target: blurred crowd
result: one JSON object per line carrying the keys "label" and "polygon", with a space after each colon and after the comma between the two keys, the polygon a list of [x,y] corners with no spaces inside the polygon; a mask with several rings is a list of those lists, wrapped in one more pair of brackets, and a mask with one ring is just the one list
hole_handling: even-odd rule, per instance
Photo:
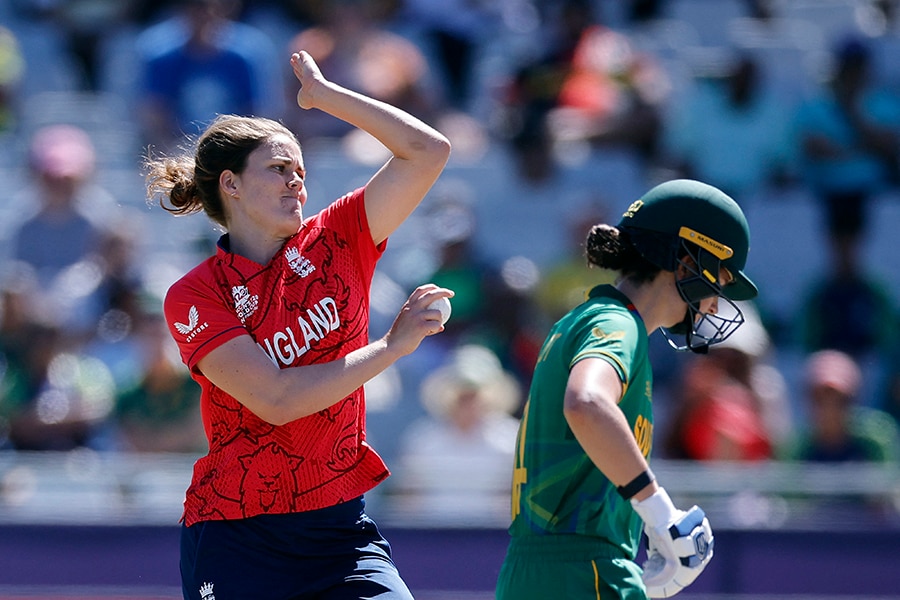
{"label": "blurred crowd", "polygon": [[[373,331],[377,331],[410,289],[428,280],[456,291],[446,331],[369,385],[369,439],[394,465],[396,490],[422,493],[422,505],[504,507],[516,429],[537,351],[551,323],[583,298],[588,288],[615,276],[586,266],[581,247],[591,223],[615,223],[623,207],[662,178],[693,177],[721,187],[744,206],[754,230],[749,271],[765,283],[784,269],[804,275],[743,308],[748,323],[709,355],[673,355],[656,336],[656,457],[691,460],[897,461],[900,415],[900,273],[878,268],[893,240],[872,238],[880,231],[874,209],[900,197],[900,70],[894,57],[900,44],[900,3],[895,0],[497,0],[9,0],[0,9],[0,165],[5,176],[0,213],[0,449],[30,451],[88,448],[105,451],[203,452],[197,388],[180,362],[161,315],[161,296],[183,267],[212,250],[213,228],[187,228],[144,202],[140,170],[143,153],[175,148],[220,112],[280,118],[305,144],[329,149],[334,161],[367,163],[382,150],[341,121],[296,106],[287,57],[298,49],[309,50],[329,79],[404,108],[445,132],[455,147],[448,171],[387,252],[373,289]],[[786,223],[753,218],[775,203],[792,203],[798,193],[814,208],[813,221]],[[310,183],[312,193],[343,193],[353,182]],[[778,260],[754,263],[755,249]],[[776,293],[792,304],[769,302]]]}

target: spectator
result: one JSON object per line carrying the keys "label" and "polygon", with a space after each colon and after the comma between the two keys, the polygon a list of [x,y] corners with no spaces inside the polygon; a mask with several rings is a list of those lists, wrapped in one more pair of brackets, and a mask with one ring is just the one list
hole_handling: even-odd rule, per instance
{"label": "spectator", "polygon": [[859,396],[862,380],[862,373],[857,363],[848,354],[834,350],[824,350],[810,354],[805,364],[804,395],[808,401],[809,419],[809,430],[798,438],[789,456],[796,460],[823,462],[866,461],[892,461],[897,459],[898,443],[897,426],[890,416],[878,410],[861,406]]}
{"label": "spectator", "polygon": [[137,319],[145,314],[142,305],[146,291],[136,249],[137,241],[140,237],[140,229],[128,224],[117,225],[109,229],[100,240],[96,262],[101,274],[96,293],[97,297],[98,312],[101,316],[112,311],[118,311],[133,319]]}
{"label": "spectator", "polygon": [[446,185],[435,190],[437,201],[429,208],[426,225],[430,241],[434,243],[436,256],[436,267],[428,278],[437,285],[454,290],[452,320],[445,325],[445,332],[437,341],[453,346],[478,339],[480,343],[496,348],[493,326],[487,319],[488,306],[499,294],[493,290],[502,283],[496,267],[481,255],[476,239],[477,218],[468,195],[472,191],[460,184],[455,187]]}
{"label": "spectator", "polygon": [[867,228],[868,202],[875,195],[897,185],[898,177],[897,155],[900,145],[900,97],[872,84],[870,51],[863,41],[852,38],[843,41],[835,48],[833,72],[827,86],[822,88],[819,94],[800,105],[795,118],[800,175],[821,202],[824,220],[831,245],[856,245]]}
{"label": "spectator", "polygon": [[92,311],[89,296],[98,280],[98,270],[92,266],[107,228],[108,219],[116,213],[115,201],[106,190],[95,184],[95,149],[86,131],[74,126],[62,124],[46,126],[34,133],[29,152],[29,165],[35,181],[21,191],[15,201],[24,207],[32,207],[33,213],[15,227],[12,237],[10,258],[33,270],[37,280],[37,287],[31,310],[44,312],[40,320],[53,320],[66,326],[68,331],[78,334],[92,330],[96,316]]}
{"label": "spectator", "polygon": [[[452,317],[439,338],[429,341],[429,345],[442,347],[444,351],[462,344],[478,344],[488,348],[497,355],[503,365],[522,381],[529,377],[541,340],[535,337],[535,329],[539,329],[538,336],[542,335],[545,324],[537,313],[528,283],[531,264],[516,266],[516,257],[501,262],[486,252],[478,231],[483,215],[478,215],[467,183],[443,180],[433,191],[435,200],[428,209],[423,227],[427,230],[428,243],[434,253],[435,266],[427,278],[437,285],[454,290]],[[493,236],[502,238],[498,227],[514,227],[509,220],[502,224],[494,223],[490,231]]]}
{"label": "spectator", "polygon": [[[20,225],[15,235],[12,258],[22,261],[34,267],[42,281],[46,282],[65,268],[97,249],[100,233],[96,226],[83,213],[84,207],[79,204],[84,185],[95,173],[95,151],[91,140],[85,131],[71,125],[53,125],[39,130],[32,138],[28,159],[31,172],[35,177],[34,187],[27,190],[37,195],[32,204],[37,213]],[[48,245],[48,239],[55,242]]]}
{"label": "spectator", "polygon": [[[772,458],[780,444],[790,435],[792,427],[785,382],[781,373],[766,361],[770,346],[770,340],[753,305],[745,302],[739,304],[745,322],[737,331],[704,355],[695,356],[684,366],[681,388],[675,392],[684,401],[675,403],[678,409],[670,418],[663,444],[663,452],[671,458],[697,460],[759,460]],[[734,311],[729,305],[720,306],[719,315],[726,317]]]}
{"label": "spectator", "polygon": [[879,360],[888,353],[897,338],[895,316],[895,301],[886,286],[860,264],[859,255],[862,248],[842,237],[830,246],[832,254],[827,264],[827,271],[819,275],[805,291],[800,318],[796,320],[801,329],[801,348],[808,353],[828,348],[840,350],[853,356],[858,362],[868,363],[870,358]]}
{"label": "spectator", "polygon": [[164,319],[158,314],[148,314],[136,323],[136,332],[140,347],[142,374],[135,383],[127,389],[120,390],[117,396],[114,417],[122,445],[127,450],[142,452],[200,452],[207,448],[199,412],[200,402],[200,389],[180,363],[177,347],[169,335]]}
{"label": "spectator", "polygon": [[[669,91],[668,77],[651,55],[638,52],[627,35],[586,18],[580,22],[581,28],[558,97],[557,108],[550,117],[556,136],[562,139],[583,139],[596,145],[628,148],[647,162],[656,160],[662,125],[661,104]],[[569,0],[568,5],[580,6],[583,0]]]}
{"label": "spectator", "polygon": [[31,383],[27,370],[29,344],[35,325],[31,317],[30,300],[35,294],[33,288],[35,284],[31,270],[18,268],[14,262],[4,271],[0,289],[0,449],[12,448],[10,439],[11,427],[10,421],[27,402],[31,392]]}
{"label": "spectator", "polygon": [[46,21],[50,28],[61,36],[64,47],[75,68],[75,84],[78,88],[92,92],[101,89],[103,64],[101,59],[106,38],[129,21],[138,0],[13,0],[17,12],[29,19]]}
{"label": "spectator", "polygon": [[751,197],[769,185],[782,183],[789,177],[791,156],[786,113],[778,98],[763,83],[762,69],[767,68],[747,53],[734,57],[721,76],[697,79],[688,94],[674,109],[673,117],[667,123],[665,135],[668,159],[682,176],[709,181],[739,200]]}
{"label": "spectator", "polygon": [[101,361],[84,356],[58,325],[30,321],[23,324],[21,343],[5,357],[9,371],[4,378],[11,388],[0,397],[0,416],[6,421],[8,445],[15,450],[36,451],[62,451],[82,447],[102,448],[102,433],[113,404],[114,384],[111,376]]}
{"label": "spectator", "polygon": [[628,7],[627,15],[630,22],[637,24],[658,19],[664,17],[664,12],[666,0],[631,0],[627,3]]}
{"label": "spectator", "polygon": [[519,175],[528,180],[541,181],[550,177],[554,167],[552,148],[556,142],[585,142],[596,146],[623,149],[645,162],[656,159],[661,128],[661,103],[668,91],[668,78],[652,58],[637,51],[627,36],[598,22],[592,3],[586,0],[565,0],[548,19],[550,31],[546,33],[542,51],[535,56],[526,57],[510,77],[503,102],[505,130],[519,159]]}
{"label": "spectator", "polygon": [[142,264],[135,251],[136,242],[140,237],[138,228],[132,224],[118,225],[102,238],[100,245],[101,250],[92,262],[92,266],[96,271],[96,284],[90,296],[97,325],[85,343],[84,352],[88,355],[102,360],[112,374],[118,391],[131,388],[139,383],[146,368],[145,337],[142,333],[144,320],[150,318],[147,306],[151,303],[155,305],[161,301],[149,292],[140,268]]}
{"label": "spectator", "polygon": [[900,340],[895,340],[894,345],[890,352],[883,385],[880,391],[881,399],[881,408],[893,417],[896,423],[900,426]]}
{"label": "spectator", "polygon": [[569,234],[567,241],[571,244],[566,254],[546,268],[535,291],[535,302],[551,324],[583,301],[591,288],[602,283],[613,284],[617,275],[614,271],[604,270],[589,263],[585,254],[584,238],[594,223],[604,222],[609,209],[602,201],[592,201],[581,207],[570,218],[567,223]]}
{"label": "spectator", "polygon": [[139,85],[139,118],[145,142],[165,150],[182,139],[183,134],[196,134],[218,114],[228,113],[279,118],[283,112],[282,86],[280,82],[283,74],[277,67],[277,55],[272,40],[260,30],[235,20],[241,0],[186,0],[175,15],[144,30],[137,41],[142,79]]}
{"label": "spectator", "polygon": [[[420,118],[433,121],[437,100],[429,80],[428,64],[423,52],[409,40],[386,29],[378,18],[378,2],[374,0],[338,0],[323,4],[321,21],[298,32],[289,43],[289,53],[305,49],[328,74],[334,82],[400,108]],[[318,137],[341,137],[354,131],[352,127],[309,111],[293,108],[285,115],[289,126],[298,133],[301,142]],[[296,93],[294,86],[284,87],[292,97]]]}
{"label": "spectator", "polygon": [[477,61],[480,57],[483,45],[495,29],[499,16],[497,8],[490,3],[461,0],[406,0],[405,5],[408,19],[414,23],[424,42],[439,69],[443,91],[442,95],[450,106],[458,110],[465,111],[471,108],[475,90]]}
{"label": "spectator", "polygon": [[475,344],[463,344],[454,351],[445,365],[429,375],[421,385],[420,400],[429,415],[412,423],[404,433],[399,456],[398,482],[395,488],[397,506],[410,518],[421,519],[425,522],[458,525],[489,525],[501,522],[508,516],[508,493],[511,482],[509,465],[514,453],[518,420],[511,416],[521,402],[519,385],[510,373],[505,372],[497,356],[486,347]]}
{"label": "spectator", "polygon": [[872,8],[881,19],[875,22],[881,27],[876,27],[871,33],[868,43],[872,53],[872,77],[880,85],[896,91],[900,90],[900,69],[895,58],[900,47],[900,4],[895,0],[875,0],[872,4]]}
{"label": "spectator", "polygon": [[0,134],[14,130],[17,123],[17,116],[19,109],[18,89],[25,70],[25,60],[21,50],[19,42],[16,36],[10,29],[0,26]]}

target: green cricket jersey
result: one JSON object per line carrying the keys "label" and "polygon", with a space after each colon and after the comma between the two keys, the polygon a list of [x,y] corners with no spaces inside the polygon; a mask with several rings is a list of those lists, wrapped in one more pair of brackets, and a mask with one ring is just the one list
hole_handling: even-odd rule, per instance
{"label": "green cricket jersey", "polygon": [[625,296],[611,285],[601,285],[592,289],[586,302],[573,309],[554,325],[540,352],[518,436],[512,495],[512,523],[509,530],[513,537],[546,534],[576,534],[602,538],[633,559],[637,552],[642,523],[628,502],[622,499],[611,482],[594,465],[569,428],[563,413],[564,394],[570,370],[576,362],[585,358],[600,358],[608,361],[617,371],[623,382],[624,394],[619,405],[626,417],[644,456],[649,458],[652,442],[652,372],[648,356],[648,336],[643,321]]}

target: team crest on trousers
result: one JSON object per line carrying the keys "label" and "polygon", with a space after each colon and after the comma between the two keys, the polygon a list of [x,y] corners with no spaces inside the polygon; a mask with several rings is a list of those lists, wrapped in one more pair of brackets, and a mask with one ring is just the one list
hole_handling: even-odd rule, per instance
{"label": "team crest on trousers", "polygon": [[213,590],[214,584],[205,582],[199,589],[201,596],[201,600],[215,600],[215,596]]}

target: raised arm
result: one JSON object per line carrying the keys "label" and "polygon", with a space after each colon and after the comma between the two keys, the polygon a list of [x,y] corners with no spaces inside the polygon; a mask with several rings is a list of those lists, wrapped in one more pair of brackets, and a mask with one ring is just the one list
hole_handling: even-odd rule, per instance
{"label": "raised arm", "polygon": [[374,243],[381,243],[412,213],[438,178],[450,155],[450,143],[442,134],[411,115],[395,107],[342,87],[325,79],[308,53],[302,51],[291,56],[292,69],[301,86],[297,96],[298,105],[304,109],[316,108],[353,125],[375,137],[391,152],[392,156],[367,184],[365,199],[366,212]]}
{"label": "raised arm", "polygon": [[263,420],[275,425],[280,425],[325,409],[346,397],[402,357],[414,351],[425,337],[442,331],[440,311],[428,309],[429,304],[438,298],[452,296],[452,291],[429,284],[416,289],[401,309],[390,330],[385,336],[337,360],[323,363],[281,369],[272,362],[249,335],[243,335],[221,345],[199,361],[198,368],[212,383],[232,396]]}

